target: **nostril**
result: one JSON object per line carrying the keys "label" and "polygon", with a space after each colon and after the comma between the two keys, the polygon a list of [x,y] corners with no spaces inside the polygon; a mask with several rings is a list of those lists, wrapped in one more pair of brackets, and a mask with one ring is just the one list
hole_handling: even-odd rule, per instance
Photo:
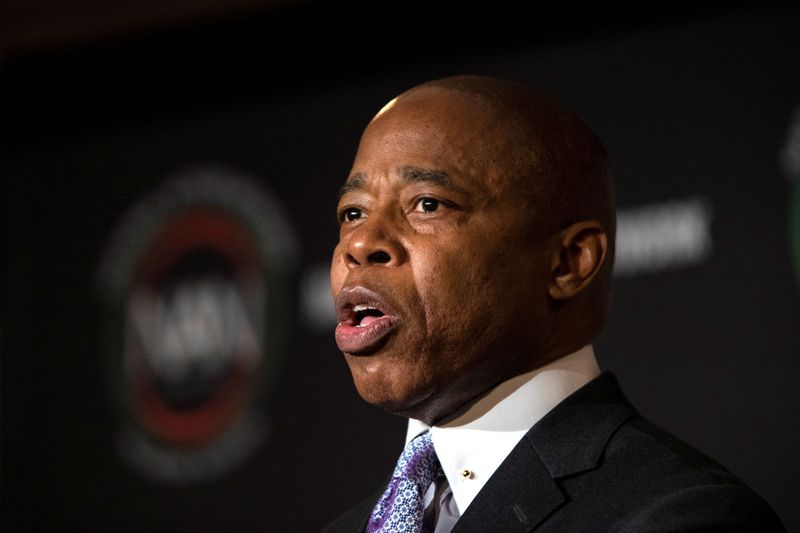
{"label": "nostril", "polygon": [[377,251],[369,255],[369,261],[373,263],[377,263],[384,264],[390,262],[391,258],[387,252],[383,251]]}
{"label": "nostril", "polygon": [[354,265],[360,265],[360,263],[356,260],[354,256],[350,254],[347,254],[346,257],[347,263]]}

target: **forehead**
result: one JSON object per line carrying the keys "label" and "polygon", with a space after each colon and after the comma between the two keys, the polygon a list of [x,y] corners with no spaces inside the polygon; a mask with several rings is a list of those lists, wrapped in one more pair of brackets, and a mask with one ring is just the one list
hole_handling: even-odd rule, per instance
{"label": "forehead", "polygon": [[353,167],[353,173],[368,177],[389,176],[407,167],[426,168],[443,172],[466,187],[499,192],[510,186],[509,176],[513,173],[514,158],[508,125],[491,106],[472,97],[455,91],[436,88],[401,97],[385,107],[369,124],[362,137]]}

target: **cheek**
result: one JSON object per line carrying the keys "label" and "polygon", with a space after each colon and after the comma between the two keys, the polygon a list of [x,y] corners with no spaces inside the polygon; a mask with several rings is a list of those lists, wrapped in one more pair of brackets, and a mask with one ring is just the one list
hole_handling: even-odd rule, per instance
{"label": "cheek", "polygon": [[509,338],[527,334],[538,325],[538,310],[541,298],[535,287],[542,284],[541,259],[530,254],[511,254],[503,246],[487,247],[486,243],[493,241],[487,237],[483,242],[460,242],[457,248],[440,249],[435,262],[420,265],[418,280],[423,296],[424,308],[430,327],[431,345],[441,351],[441,357],[448,358],[454,353],[463,354],[465,358],[482,358],[492,346],[507,343]]}
{"label": "cheek", "polygon": [[489,303],[486,293],[491,284],[487,281],[490,276],[482,261],[473,254],[471,258],[479,260],[465,260],[463,252],[453,253],[443,250],[437,254],[437,260],[420,264],[415,270],[417,286],[421,296],[432,348],[453,350],[457,349],[462,350],[478,333],[478,329],[489,311],[488,307]]}

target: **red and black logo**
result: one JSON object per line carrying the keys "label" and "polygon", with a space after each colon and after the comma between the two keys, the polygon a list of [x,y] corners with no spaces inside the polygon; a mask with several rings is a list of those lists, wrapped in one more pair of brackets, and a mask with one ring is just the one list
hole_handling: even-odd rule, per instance
{"label": "red and black logo", "polygon": [[292,296],[288,290],[293,267],[294,241],[277,204],[254,182],[227,172],[204,169],[176,177],[131,211],[112,239],[99,273],[109,318],[106,325],[106,349],[111,371],[109,382],[125,422],[120,435],[120,450],[127,459],[145,473],[174,481],[199,479],[222,472],[245,459],[266,433],[264,402],[281,364]]}

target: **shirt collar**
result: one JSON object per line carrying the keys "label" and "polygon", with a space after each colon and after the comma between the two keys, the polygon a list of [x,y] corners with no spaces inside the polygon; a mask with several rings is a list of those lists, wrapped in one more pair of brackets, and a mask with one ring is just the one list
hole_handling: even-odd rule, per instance
{"label": "shirt collar", "polygon": [[430,427],[417,419],[409,419],[406,443],[430,428],[435,450],[441,463],[460,513],[463,514],[473,499],[519,441],[535,423],[560,402],[601,373],[592,347],[588,345],[579,350],[537,369],[510,379],[497,386],[451,420]]}

